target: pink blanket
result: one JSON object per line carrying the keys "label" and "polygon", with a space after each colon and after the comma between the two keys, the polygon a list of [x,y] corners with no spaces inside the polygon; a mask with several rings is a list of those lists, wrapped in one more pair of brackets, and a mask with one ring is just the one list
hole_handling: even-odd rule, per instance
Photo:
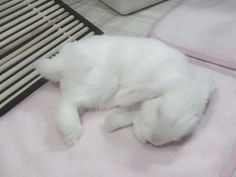
{"label": "pink blanket", "polygon": [[155,38],[158,38],[172,45],[181,50],[186,54],[213,63],[227,67],[236,69],[236,0],[184,0],[172,11],[154,25],[150,32],[150,35]]}
{"label": "pink blanket", "polygon": [[236,166],[236,148],[235,144],[236,138],[236,85],[235,78],[222,72],[217,72],[198,65],[192,64],[191,66],[195,73],[202,79],[210,77],[214,78],[217,84],[218,90],[214,95],[199,126],[194,134],[180,143],[176,143],[163,147],[154,147],[150,145],[141,145],[135,138],[130,128],[124,129],[108,135],[103,129],[104,113],[92,112],[85,115],[83,119],[84,130],[81,138],[76,146],[69,148],[64,145],[56,131],[55,126],[54,118],[58,101],[59,92],[57,86],[49,83],[33,94],[7,114],[0,121],[0,177],[106,177],[145,177],[232,177],[233,170]]}

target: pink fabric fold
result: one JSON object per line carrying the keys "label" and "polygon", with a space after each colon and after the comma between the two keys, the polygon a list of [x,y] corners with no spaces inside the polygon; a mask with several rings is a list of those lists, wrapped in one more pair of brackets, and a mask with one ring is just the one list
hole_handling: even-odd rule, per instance
{"label": "pink fabric fold", "polygon": [[83,117],[83,133],[78,143],[74,147],[70,148],[65,146],[56,130],[54,118],[57,109],[59,93],[57,86],[51,84],[47,84],[37,91],[0,119],[0,177],[63,177],[67,176],[72,177],[119,177],[123,176],[128,177],[141,177],[145,176],[152,177],[232,177],[233,169],[236,162],[236,158],[233,152],[235,151],[234,146],[236,138],[236,98],[236,85],[235,78],[223,73],[217,72],[195,64],[191,64],[192,69],[199,78],[204,79],[209,77],[213,77],[217,84],[218,90],[213,96],[202,120],[199,126],[193,135],[181,142],[162,147],[155,147],[148,145],[142,145],[135,139],[131,128],[124,129],[108,135],[103,129],[104,116],[108,113],[90,112]]}
{"label": "pink fabric fold", "polygon": [[181,50],[186,54],[216,64],[224,66],[230,68],[236,69],[236,0],[183,0],[175,9],[170,12],[155,24],[149,33],[150,36],[156,38],[160,39],[173,46]]}

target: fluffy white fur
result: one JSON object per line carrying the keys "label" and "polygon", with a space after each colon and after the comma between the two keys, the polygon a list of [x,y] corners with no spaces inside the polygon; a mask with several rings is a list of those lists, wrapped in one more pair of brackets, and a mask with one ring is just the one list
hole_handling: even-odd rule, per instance
{"label": "fluffy white fur", "polygon": [[112,131],[133,124],[135,136],[142,142],[149,142],[156,145],[161,145],[169,142],[178,140],[191,132],[196,125],[202,115],[208,99],[210,95],[214,90],[214,82],[201,82],[194,79],[189,69],[185,56],[176,50],[159,41],[145,38],[100,36],[96,36],[77,42],[69,43],[64,46],[57,55],[50,59],[40,59],[35,64],[36,69],[46,78],[51,80],[60,82],[61,95],[61,99],[57,117],[58,127],[62,134],[63,134],[68,145],[73,145],[78,139],[81,133],[81,128],[80,117],[86,109],[108,109],[114,107],[118,107],[116,111],[106,117],[105,126],[108,131]]}

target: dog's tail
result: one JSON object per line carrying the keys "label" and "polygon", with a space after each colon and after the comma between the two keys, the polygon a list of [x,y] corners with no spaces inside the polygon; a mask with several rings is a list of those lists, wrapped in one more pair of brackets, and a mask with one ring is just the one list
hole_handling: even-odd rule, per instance
{"label": "dog's tail", "polygon": [[56,82],[60,81],[61,78],[62,68],[58,60],[55,59],[43,58],[38,60],[34,63],[34,68],[44,77],[52,81]]}

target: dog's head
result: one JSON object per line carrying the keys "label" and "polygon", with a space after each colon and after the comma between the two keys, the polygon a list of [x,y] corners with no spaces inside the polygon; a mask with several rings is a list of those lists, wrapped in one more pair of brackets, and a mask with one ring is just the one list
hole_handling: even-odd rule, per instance
{"label": "dog's head", "polygon": [[[134,122],[134,131],[138,139],[145,142],[145,141],[155,145],[162,145],[173,141],[177,141],[184,137],[192,132],[199,121],[204,111],[207,102],[210,95],[215,89],[214,83],[211,81],[209,82],[192,82],[185,84],[182,83],[170,89],[164,93],[153,98],[148,97],[148,93],[154,94],[156,91],[150,88],[140,89],[140,88],[128,93],[130,94],[126,95],[124,100],[128,100],[130,104],[129,95],[133,98],[140,98],[139,95],[145,95],[145,98],[150,98],[143,101],[141,105],[140,113],[137,118]],[[145,91],[145,93],[138,93],[141,91]]]}

